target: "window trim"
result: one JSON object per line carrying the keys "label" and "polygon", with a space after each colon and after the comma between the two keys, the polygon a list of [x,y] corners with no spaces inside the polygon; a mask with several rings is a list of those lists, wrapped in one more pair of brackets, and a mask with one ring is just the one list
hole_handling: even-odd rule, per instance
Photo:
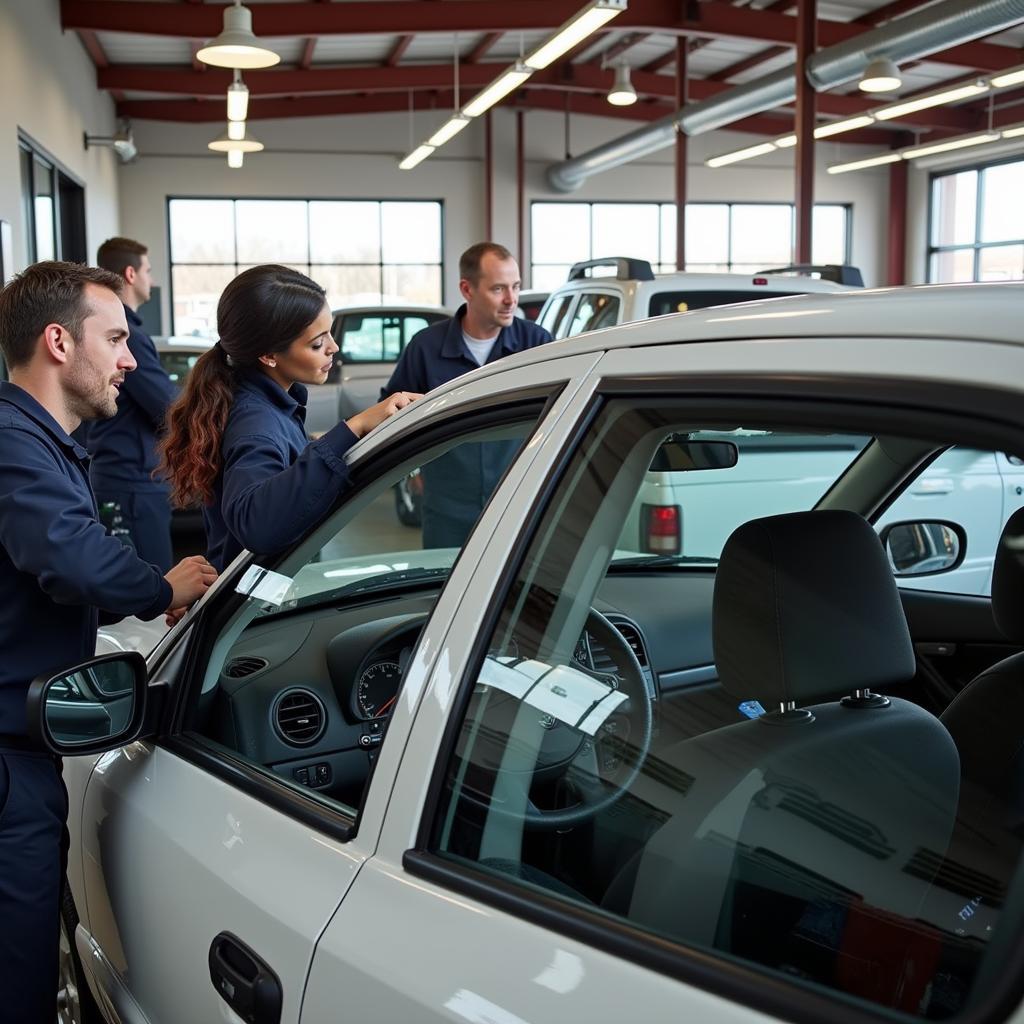
{"label": "window trim", "polygon": [[[823,1018],[845,1024],[915,1020],[907,1015],[814,986],[803,986],[753,963],[731,960],[721,953],[688,947],[635,927],[599,909],[560,900],[522,881],[513,882],[480,870],[472,861],[447,857],[431,848],[443,820],[445,782],[479,669],[510,592],[564,474],[608,400],[659,395],[692,403],[695,413],[721,415],[724,402],[729,417],[769,415],[787,423],[818,425],[839,413],[839,427],[854,429],[861,425],[873,435],[880,407],[892,418],[886,433],[910,427],[909,436],[941,435],[949,429],[992,450],[1024,450],[1024,432],[1009,394],[945,384],[936,400],[934,386],[886,387],[867,375],[825,383],[812,377],[793,382],[777,396],[764,398],[764,377],[742,375],[687,383],[673,390],[668,380],[619,380],[602,382],[551,467],[526,516],[471,651],[435,755],[413,847],[403,853],[403,869],[412,875],[599,950],[794,1024],[818,1024]],[[1024,923],[1020,922],[1010,935],[997,933],[997,941],[1012,951],[1000,970],[999,979],[969,1011],[952,1018],[958,1024],[998,1024],[1020,1005],[1024,992]],[[1008,893],[1024,899],[1024,861],[1022,857]],[[986,981],[984,963],[977,977]]]}
{"label": "window trim", "polygon": [[[54,245],[54,259],[59,260],[66,258],[63,252],[64,244],[62,221],[60,178],[65,178],[81,191],[83,207],[85,203],[85,181],[70,170],[47,149],[36,141],[32,136],[19,128],[17,132],[17,147],[19,163],[23,152],[29,153],[33,164],[37,159],[50,166],[53,173]],[[28,205],[31,211],[24,224],[24,251],[26,259],[26,266],[38,261],[38,254],[36,246],[36,226],[34,203]],[[20,167],[18,172],[20,200],[24,209],[26,197],[25,189],[27,183],[23,180]],[[35,173],[31,172],[31,184],[34,198]]]}

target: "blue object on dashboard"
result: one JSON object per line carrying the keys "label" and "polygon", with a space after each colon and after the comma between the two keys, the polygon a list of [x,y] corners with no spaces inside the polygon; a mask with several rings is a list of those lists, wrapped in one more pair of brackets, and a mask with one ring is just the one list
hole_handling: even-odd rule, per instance
{"label": "blue object on dashboard", "polygon": [[757,718],[765,714],[765,710],[758,700],[750,700],[742,702],[738,705],[738,711],[748,718],[753,719]]}

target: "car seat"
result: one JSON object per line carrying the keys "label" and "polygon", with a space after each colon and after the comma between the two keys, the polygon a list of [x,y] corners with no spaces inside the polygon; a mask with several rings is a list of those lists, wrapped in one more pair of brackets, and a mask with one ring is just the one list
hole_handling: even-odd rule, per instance
{"label": "car seat", "polygon": [[884,1005],[917,1012],[941,950],[941,935],[916,921],[932,880],[928,868],[907,873],[922,850],[944,853],[952,829],[958,793],[959,757],[950,736],[935,716],[908,701],[884,698],[874,691],[909,680],[915,672],[912,644],[890,567],[877,536],[864,519],[849,511],[832,510],[776,516],[744,523],[727,540],[717,571],[713,605],[714,650],[721,684],[736,702],[759,701],[767,713],[681,742],[664,757],[693,781],[667,810],[672,815],[610,888],[605,906],[666,937],[827,985]]}

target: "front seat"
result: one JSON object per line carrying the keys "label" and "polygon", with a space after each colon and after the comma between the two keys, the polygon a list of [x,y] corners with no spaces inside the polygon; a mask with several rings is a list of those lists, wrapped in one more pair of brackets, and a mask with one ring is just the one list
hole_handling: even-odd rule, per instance
{"label": "front seat", "polygon": [[926,850],[931,862],[943,855],[952,829],[958,793],[959,761],[953,741],[936,717],[916,705],[874,692],[911,680],[915,667],[912,645],[892,574],[878,537],[863,518],[847,511],[831,510],[768,517],[742,524],[725,544],[717,570],[713,608],[714,651],[721,685],[737,703],[757,700],[767,713],[681,742],[664,756],[690,782],[637,859],[626,917],[683,944],[709,948],[889,1006],[918,1012],[939,954],[940,940],[916,920],[932,880],[927,868],[908,872]]}

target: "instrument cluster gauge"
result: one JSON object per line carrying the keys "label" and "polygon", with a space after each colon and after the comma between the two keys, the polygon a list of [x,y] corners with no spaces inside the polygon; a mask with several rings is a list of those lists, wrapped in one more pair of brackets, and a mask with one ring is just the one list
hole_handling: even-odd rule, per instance
{"label": "instrument cluster gauge", "polygon": [[356,709],[359,716],[367,720],[386,717],[393,711],[401,679],[401,668],[397,662],[386,661],[370,665],[363,671],[358,680],[355,691]]}

